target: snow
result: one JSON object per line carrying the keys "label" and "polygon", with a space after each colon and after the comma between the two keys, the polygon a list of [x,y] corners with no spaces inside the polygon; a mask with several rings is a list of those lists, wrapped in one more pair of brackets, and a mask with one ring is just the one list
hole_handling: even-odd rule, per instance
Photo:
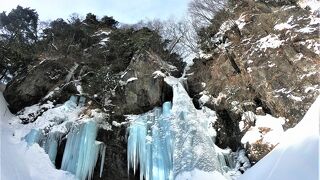
{"label": "snow", "polygon": [[276,48],[280,47],[283,41],[284,40],[280,40],[278,36],[274,35],[269,35],[265,37],[264,37],[259,40],[258,41],[258,47],[263,50],[266,51],[266,49],[271,48]]}
{"label": "snow", "polygon": [[236,23],[238,27],[240,30],[244,28],[243,27],[246,25],[245,20],[245,16],[247,15],[241,15],[237,21],[236,19]]}
{"label": "snow", "polygon": [[55,169],[48,156],[45,152],[38,144],[34,144],[30,146],[27,145],[27,142],[21,141],[21,137],[14,128],[14,124],[19,122],[16,117],[11,114],[8,109],[2,93],[0,93],[0,136],[1,140],[0,147],[0,155],[1,159],[0,170],[0,179],[17,180],[41,180],[46,179],[59,180],[63,179],[68,180],[72,180],[76,178],[70,173],[65,171]]}
{"label": "snow", "polygon": [[251,73],[252,72],[252,68],[250,67],[248,67],[247,70],[248,73]]}
{"label": "snow", "polygon": [[306,93],[310,93],[311,91],[311,93],[315,91],[320,91],[319,85],[313,85],[315,86],[311,86],[305,87],[304,93],[305,92]]}
{"label": "snow", "polygon": [[298,32],[305,33],[309,33],[313,32],[317,30],[317,28],[313,27],[305,27],[303,28],[298,30]]}
{"label": "snow", "polygon": [[[289,89],[287,90],[286,88],[282,88],[282,89],[275,90],[274,92],[285,96],[290,99],[296,101],[303,101],[303,99],[306,98],[302,96],[302,97],[295,96],[292,92],[293,91]],[[301,75],[300,78],[301,79],[305,78],[303,77],[308,77],[314,74],[303,74],[305,75]]]}
{"label": "snow", "polygon": [[281,139],[279,135],[280,143],[271,152],[257,163],[257,164],[240,176],[239,180],[250,180],[254,179],[275,180],[281,180],[285,179],[296,180],[306,179],[315,180],[319,178],[319,134],[320,104],[320,95],[310,108],[304,117],[294,128],[287,130]]}
{"label": "snow", "polygon": [[295,101],[301,101],[299,102],[303,101],[303,97],[293,96],[295,95],[290,94],[288,95],[287,96],[287,97]]}
{"label": "snow", "polygon": [[247,169],[251,167],[250,161],[249,160],[247,156],[246,158],[245,151],[246,150],[243,149],[239,150],[236,154],[236,162],[235,169],[238,169],[242,171],[243,172],[247,170]]}
{"label": "snow", "polygon": [[127,122],[122,122],[120,123],[116,121],[112,121],[112,125],[116,127],[120,127],[127,124]]}
{"label": "snow", "polygon": [[311,11],[311,12],[315,12],[316,11],[320,8],[320,4],[319,0],[300,0],[298,3],[300,7],[304,8],[308,6],[310,7]]}
{"label": "snow", "polygon": [[126,82],[128,83],[139,79],[135,77],[133,77],[129,78]]}
{"label": "snow", "polygon": [[201,58],[208,59],[213,56],[211,55],[213,54],[209,54],[202,52],[204,51],[200,51],[199,54],[200,59]]}
{"label": "snow", "polygon": [[80,84],[76,84],[76,88],[79,93],[80,94],[84,94],[83,91],[83,89],[81,85]]}
{"label": "snow", "polygon": [[272,67],[276,66],[276,64],[271,62],[272,61],[268,61],[268,67],[272,68]]}
{"label": "snow", "polygon": [[[286,23],[281,23],[274,26],[274,29],[277,30],[291,29],[297,25],[292,26],[290,23],[292,22],[293,18],[293,16],[291,16]],[[292,7],[294,7],[293,5]]]}
{"label": "snow", "polygon": [[[246,120],[246,119],[252,122],[255,120],[255,126],[251,127],[241,139],[241,143],[245,145],[247,143],[252,144],[262,139],[262,142],[269,144],[275,145],[280,142],[279,141],[279,137],[281,137],[282,136],[284,131],[282,125],[285,121],[284,118],[275,118],[268,114],[264,116],[259,115],[255,115],[251,112],[247,112],[242,116],[242,120]],[[267,131],[263,131],[263,129],[268,129]],[[243,130],[243,127],[239,127],[242,128]]]}
{"label": "snow", "polygon": [[315,53],[319,55],[320,55],[320,42],[316,41],[318,40],[311,39],[309,40],[304,41],[306,42],[301,42],[302,46],[303,45],[307,44],[307,48],[311,50]]}
{"label": "snow", "polygon": [[301,75],[300,78],[300,79],[304,79],[305,77],[309,77],[317,74],[319,72],[313,71],[315,72],[309,72],[306,74]]}
{"label": "snow", "polygon": [[[30,118],[30,114],[37,118],[35,122],[26,125],[20,124],[20,119],[10,114],[6,106],[2,93],[0,94],[1,142],[1,173],[1,178],[8,179],[67,179],[84,179],[87,177],[91,177],[99,155],[105,157],[105,146],[102,142],[95,141],[98,127],[103,121],[105,115],[94,110],[91,110],[90,115],[82,114],[84,109],[85,98],[73,96],[63,104],[53,107],[52,102],[41,105],[36,104],[25,109],[20,116]],[[58,145],[61,141],[61,138],[67,134],[67,144],[63,156],[62,169],[70,171],[56,170],[54,165],[57,152]],[[104,159],[103,157],[100,168],[100,175],[102,174]],[[7,170],[7,164],[12,164],[13,168],[9,166]],[[47,110],[43,110],[42,106],[47,108]],[[14,164],[22,164],[18,166]]]}
{"label": "snow", "polygon": [[211,97],[207,95],[204,94],[200,97],[199,102],[202,104],[204,104],[209,101]]}
{"label": "snow", "polygon": [[163,72],[159,71],[154,71],[156,72],[153,72],[152,76],[153,74],[153,78],[155,78],[155,79],[159,77],[166,77],[166,76]]}
{"label": "snow", "polygon": [[310,15],[309,17],[311,20],[309,24],[310,25],[315,25],[320,24],[320,17],[314,16],[315,15]]}
{"label": "snow", "polygon": [[101,42],[108,42],[109,40],[108,36],[107,38],[102,39]]}
{"label": "snow", "polygon": [[293,29],[291,28],[295,27],[287,23],[281,23],[274,26],[275,31],[276,30]]}
{"label": "snow", "polygon": [[106,44],[109,40],[109,37],[105,37],[107,38],[103,38],[98,44],[102,46],[106,46]]}
{"label": "snow", "polygon": [[222,101],[224,99],[226,99],[227,95],[221,92],[220,92],[217,98],[213,98],[213,100],[211,101],[213,101],[215,105],[219,105]]}
{"label": "snow", "polygon": [[225,177],[218,172],[217,171],[207,172],[200,170],[196,169],[188,172],[184,172],[178,175],[175,180],[201,180],[199,179],[204,180],[227,180],[226,177]]}
{"label": "snow", "polygon": [[17,116],[21,119],[30,119],[34,120],[34,118],[36,118],[45,111],[45,110],[50,109],[54,107],[53,103],[51,101],[47,101],[47,103],[40,105],[41,104],[37,104],[24,108],[21,112],[17,113],[20,114]]}

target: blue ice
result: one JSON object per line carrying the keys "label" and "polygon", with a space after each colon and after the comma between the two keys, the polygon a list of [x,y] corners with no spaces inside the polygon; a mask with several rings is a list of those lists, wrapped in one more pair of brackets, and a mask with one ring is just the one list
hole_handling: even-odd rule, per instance
{"label": "blue ice", "polygon": [[61,169],[68,171],[74,174],[78,179],[82,180],[87,179],[91,179],[93,175],[94,169],[99,156],[100,154],[102,157],[101,159],[100,176],[103,168],[104,160],[105,146],[102,142],[96,141],[97,134],[98,128],[97,124],[93,121],[89,121],[82,124],[78,127],[74,126],[71,132],[68,134],[67,141],[63,157]]}
{"label": "blue ice", "polygon": [[153,180],[173,180],[178,174],[196,169],[202,170],[208,172],[216,171],[226,176],[228,169],[227,165],[233,162],[225,162],[230,160],[228,154],[221,153],[214,144],[213,139],[208,132],[211,127],[210,123],[213,118],[210,113],[205,110],[196,110],[190,97],[178,79],[174,79],[169,82],[173,89],[173,98],[172,102],[165,102],[161,108],[156,108],[151,111],[141,115],[130,123],[128,130],[128,170],[133,169],[135,174],[140,167],[140,179]]}
{"label": "blue ice", "polygon": [[171,102],[167,102],[163,104],[162,113],[160,108],[155,108],[151,113],[147,113],[141,116],[133,122],[128,129],[129,133],[128,142],[128,170],[133,169],[135,173],[139,166],[140,168],[140,179],[160,180],[173,179],[172,174],[172,166],[173,162],[172,151],[172,136],[170,132],[170,126]]}
{"label": "blue ice", "polygon": [[[100,171],[100,177],[102,176],[104,161],[105,157],[106,147],[103,142],[96,141],[98,130],[98,124],[94,121],[88,121],[81,124],[75,123],[66,117],[63,121],[71,121],[71,126],[66,127],[71,130],[67,135],[67,140],[63,156],[62,162],[61,169],[68,171],[74,174],[78,179],[82,180],[87,179],[91,179],[93,175],[94,170],[97,161],[100,155],[101,162]],[[42,130],[32,129],[24,138],[29,146],[35,143],[37,143],[43,147],[54,165],[56,159],[58,147],[64,134],[60,132],[50,132],[46,135],[42,134]],[[71,96],[69,100],[61,107],[57,107],[61,110],[66,113],[71,112],[77,108],[84,106],[85,101],[84,97]],[[55,117],[52,118],[55,120]]]}

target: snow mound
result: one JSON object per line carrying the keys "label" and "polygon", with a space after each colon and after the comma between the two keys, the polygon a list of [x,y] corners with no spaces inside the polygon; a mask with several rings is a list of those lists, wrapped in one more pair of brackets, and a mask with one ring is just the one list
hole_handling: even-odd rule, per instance
{"label": "snow mound", "polygon": [[2,93],[0,93],[0,139],[1,137],[0,146],[0,157],[1,161],[0,166],[0,179],[7,180],[42,180],[46,179],[55,180],[62,180],[60,179],[68,180],[75,179],[72,174],[65,171],[55,169],[48,156],[42,148],[37,144],[28,147],[26,142],[21,140],[15,133],[12,125],[18,121],[9,111],[5,100]]}
{"label": "snow mound", "polygon": [[239,180],[250,180],[254,179],[275,180],[281,180],[285,179],[296,180],[306,179],[315,180],[319,178],[319,130],[320,108],[320,95],[301,121],[293,128],[286,131],[280,141],[280,144],[254,166],[241,176],[240,176]]}

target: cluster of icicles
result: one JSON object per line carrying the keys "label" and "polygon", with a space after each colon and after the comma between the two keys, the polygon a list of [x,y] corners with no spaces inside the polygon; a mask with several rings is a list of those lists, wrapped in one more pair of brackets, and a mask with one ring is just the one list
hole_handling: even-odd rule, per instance
{"label": "cluster of icicles", "polygon": [[[62,159],[61,169],[68,171],[74,174],[78,179],[82,180],[87,179],[91,179],[93,175],[94,169],[100,154],[101,158],[100,175],[101,178],[104,163],[106,146],[105,148],[105,144],[96,140],[98,129],[97,123],[93,121],[88,121],[80,124],[76,123],[71,124],[70,131],[67,135],[67,140]],[[50,132],[45,135],[42,130],[32,129],[29,134],[25,137],[26,142],[30,145],[37,143],[44,148],[49,157],[53,164],[55,164],[58,148],[64,134],[60,132]],[[84,102],[83,98],[78,99],[78,97],[72,96],[70,100],[65,103],[65,105],[72,104],[76,104],[77,101],[79,101],[79,107]]]}
{"label": "cluster of icicles", "polygon": [[[209,109],[196,110],[188,94],[178,79],[171,78],[166,78],[166,82],[173,87],[173,98],[172,102],[164,102],[162,108],[158,107],[147,113],[133,117],[128,128],[128,144],[127,148],[128,164],[128,171],[133,170],[135,174],[139,168],[140,180],[171,180],[175,179],[179,173],[191,171],[197,169],[208,172],[218,172],[224,175],[234,166],[233,160],[229,154],[222,151],[214,144],[214,136],[207,133],[213,128],[210,124],[213,114]],[[97,125],[95,121],[88,121],[81,124],[73,123],[67,136],[67,140],[63,155],[61,169],[75,174],[77,178],[83,180],[92,178],[94,169],[100,154],[101,158],[100,176],[101,178],[105,156],[105,144],[96,140],[98,129]],[[36,143],[43,147],[48,154],[53,164],[56,158],[58,147],[63,134],[55,132],[49,133],[45,135],[39,130],[33,129],[25,138],[29,145]],[[84,99],[73,97],[66,104],[76,101],[83,105]]]}
{"label": "cluster of icicles", "polygon": [[228,177],[227,172],[234,167],[234,162],[230,154],[222,151],[214,144],[214,138],[208,134],[210,126],[210,118],[212,118],[212,111],[206,109],[200,110],[196,110],[190,98],[179,80],[174,78],[168,79],[165,81],[173,87],[173,98],[172,102],[165,102],[161,108],[156,108],[151,111],[141,115],[131,117],[131,124],[128,130],[128,149],[127,153],[128,159],[128,172],[132,169],[135,173],[139,169],[140,179],[153,180],[171,180],[176,179],[179,174],[197,169],[208,172],[217,172]]}

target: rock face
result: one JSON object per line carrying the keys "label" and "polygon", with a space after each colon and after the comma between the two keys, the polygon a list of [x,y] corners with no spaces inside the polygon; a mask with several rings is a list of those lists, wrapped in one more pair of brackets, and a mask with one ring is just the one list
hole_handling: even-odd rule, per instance
{"label": "rock face", "polygon": [[[194,100],[196,107],[206,106],[217,111],[218,119],[214,126],[217,131],[216,144],[223,148],[230,147],[234,152],[245,146],[251,162],[256,162],[268,153],[275,146],[260,141],[247,145],[241,143],[241,139],[247,131],[255,125],[255,121],[248,121],[245,128],[240,129],[239,124],[245,112],[253,112],[258,115],[270,114],[274,116],[287,118],[282,128],[290,128],[297,124],[311,104],[320,93],[320,71],[319,18],[309,11],[296,6],[270,6],[260,1],[241,1],[233,11],[235,18],[222,23],[219,32],[212,37],[212,43],[215,47],[209,55],[194,60],[194,64],[187,73],[187,85],[189,93]],[[160,58],[158,54],[151,50],[143,50],[135,52],[130,51],[123,62],[118,59],[109,59],[105,57],[106,44],[101,42],[81,52],[81,57],[62,57],[54,58],[50,57],[27,70],[26,74],[20,74],[7,85],[4,94],[12,112],[16,113],[25,107],[50,100],[55,105],[65,102],[72,95],[84,96],[91,104],[85,108],[99,108],[109,115],[105,120],[108,124],[112,124],[112,130],[99,130],[98,139],[106,144],[106,154],[103,177],[99,178],[99,160],[95,170],[94,179],[137,179],[134,175],[127,170],[126,132],[127,126],[124,115],[129,114],[140,114],[160,105],[164,102],[172,99],[172,89],[163,81],[166,75],[181,76],[184,63],[177,61],[173,63]],[[61,161],[64,147],[63,142],[58,153],[58,160],[57,165]],[[28,123],[37,118],[31,117],[23,122]],[[260,130],[267,133],[271,129],[263,128]],[[107,38],[106,33],[103,38]]]}
{"label": "rock face", "polygon": [[[134,179],[134,175],[130,173],[129,175],[128,173],[127,166],[126,135],[126,126],[116,127],[113,126],[112,131],[107,131],[102,129],[99,131],[97,140],[102,141],[106,144],[106,155],[104,164],[104,168],[102,176],[102,178],[99,177],[100,171],[100,158],[98,161],[96,165],[95,171],[93,179],[110,179],[119,180],[130,179]],[[120,117],[118,117],[118,121]]]}
{"label": "rock face", "polygon": [[[319,31],[320,20],[309,11],[296,6],[269,6],[264,3],[243,1],[233,10],[236,18],[223,23],[219,31],[212,39],[216,47],[213,51],[204,58],[194,60],[194,64],[189,71],[188,81],[190,93],[197,102],[216,110],[220,118],[215,125],[218,129],[218,145],[222,147],[230,147],[234,150],[242,145],[240,141],[245,132],[239,129],[239,123],[244,112],[251,111],[261,115],[267,113],[277,117],[286,117],[284,129],[290,128],[296,125],[319,94],[320,90],[320,81],[319,74],[320,70]],[[274,147],[270,145],[257,142],[255,149],[263,149],[269,151]],[[260,160],[267,152],[263,152],[260,156],[255,156],[254,161]]]}
{"label": "rock face", "polygon": [[27,73],[19,76],[13,81],[8,85],[4,95],[10,106],[10,110],[15,113],[20,110],[24,107],[32,105],[37,103],[51,90],[58,84],[61,84],[65,79],[68,73],[62,64],[57,61],[46,61],[33,68]]}
{"label": "rock face", "polygon": [[[87,109],[95,108],[99,108],[109,115],[105,120],[108,124],[116,124],[109,130],[100,129],[97,140],[102,141],[106,144],[106,154],[104,168],[102,178],[99,177],[100,167],[100,159],[97,164],[94,175],[94,179],[133,179],[137,178],[130,173],[128,175],[127,164],[127,142],[126,133],[127,125],[116,125],[126,121],[124,115],[131,114],[140,114],[160,105],[165,101],[172,99],[172,88],[164,82],[164,77],[172,73],[177,73],[182,74],[174,66],[164,61],[156,54],[152,52],[145,51],[135,54],[123,72],[117,73],[112,73],[108,65],[97,68],[96,64],[91,64],[82,60],[67,59],[69,63],[62,59],[52,60],[47,60],[43,62],[31,69],[26,74],[20,75],[9,84],[5,91],[5,95],[12,111],[17,112],[27,106],[44,103],[50,100],[54,105],[65,102],[71,95],[84,96],[87,100]],[[35,114],[30,114],[29,118],[22,119],[22,123],[29,123],[35,121],[46,109],[41,109],[41,113]],[[64,150],[65,141],[59,148],[56,163],[59,168]]]}
{"label": "rock face", "polygon": [[127,69],[122,73],[120,81],[120,86],[118,86],[116,90],[116,94],[112,100],[112,101],[116,106],[114,110],[117,115],[125,114],[130,113],[139,114],[150,110],[154,107],[159,106],[164,102],[172,99],[172,91],[171,87],[167,85],[164,81],[164,76],[168,75],[172,69],[172,66],[163,61],[155,54],[149,52],[145,52],[145,54],[140,54],[134,57]]}

